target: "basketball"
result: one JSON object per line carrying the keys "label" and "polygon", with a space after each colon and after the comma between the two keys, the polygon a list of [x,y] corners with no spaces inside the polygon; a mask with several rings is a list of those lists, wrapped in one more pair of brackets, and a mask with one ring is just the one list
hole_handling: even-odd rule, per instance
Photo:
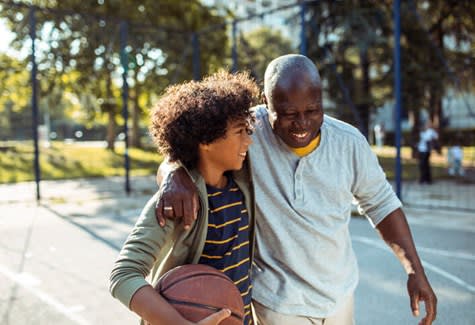
{"label": "basketball", "polygon": [[226,308],[231,311],[231,315],[220,323],[220,325],[242,325],[244,318],[244,307],[242,298],[240,292],[231,279],[221,272],[210,266],[199,264],[189,264],[174,268],[163,275],[156,284],[155,289],[185,318],[190,321],[197,322],[222,309]]}

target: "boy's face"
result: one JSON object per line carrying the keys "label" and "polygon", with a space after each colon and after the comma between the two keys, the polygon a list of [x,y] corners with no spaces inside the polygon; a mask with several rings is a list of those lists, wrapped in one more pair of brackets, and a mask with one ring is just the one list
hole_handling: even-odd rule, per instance
{"label": "boy's face", "polygon": [[296,83],[276,85],[276,87],[273,91],[271,100],[266,101],[271,113],[275,114],[275,118],[272,122],[274,131],[287,145],[294,148],[306,147],[318,134],[323,121],[322,93],[321,86],[317,84],[297,82]]}
{"label": "boy's face", "polygon": [[248,147],[252,142],[250,134],[249,125],[244,119],[239,121],[228,122],[226,135],[218,139],[207,145],[208,149],[203,154],[207,155],[206,160],[209,163],[213,164],[213,167],[220,170],[220,171],[237,170],[241,169],[247,153]]}

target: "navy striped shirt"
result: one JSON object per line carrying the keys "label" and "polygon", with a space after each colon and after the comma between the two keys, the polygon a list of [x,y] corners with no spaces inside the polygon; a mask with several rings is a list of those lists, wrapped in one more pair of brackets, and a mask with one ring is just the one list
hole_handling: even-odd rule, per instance
{"label": "navy striped shirt", "polygon": [[248,213],[244,202],[244,198],[243,194],[234,181],[232,177],[228,177],[228,183],[225,188],[218,188],[207,185],[209,207],[208,228],[207,236],[202,254],[199,261],[200,264],[210,265],[226,274],[236,285],[241,293],[245,308],[245,325],[252,324],[251,311],[251,293],[252,287],[250,275],[250,227]]}

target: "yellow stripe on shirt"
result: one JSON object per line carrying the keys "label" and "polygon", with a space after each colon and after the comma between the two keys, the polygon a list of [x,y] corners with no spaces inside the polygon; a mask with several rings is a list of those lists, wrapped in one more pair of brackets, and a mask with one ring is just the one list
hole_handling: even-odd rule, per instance
{"label": "yellow stripe on shirt", "polygon": [[251,259],[247,258],[233,265],[228,266],[228,267],[221,270],[223,272],[225,272],[231,269],[238,267],[243,264],[249,261]]}
{"label": "yellow stripe on shirt", "polygon": [[[231,255],[233,251],[237,250],[244,246],[249,245],[249,241],[246,241],[232,248],[232,250],[226,253],[225,254],[224,256],[229,256]],[[213,259],[221,259],[223,256],[216,255],[212,255],[202,254],[201,256],[206,258]]]}
{"label": "yellow stripe on shirt", "polygon": [[217,224],[208,224],[208,227],[214,228],[216,229],[221,228],[228,225],[235,223],[240,221],[241,218],[239,217],[237,218],[224,223],[216,225]]}
{"label": "yellow stripe on shirt", "polygon": [[209,211],[212,213],[217,212],[225,209],[230,207],[237,206],[242,204],[242,201],[238,201],[240,202],[236,202],[219,207]]}
{"label": "yellow stripe on shirt", "polygon": [[236,285],[236,286],[243,281],[247,280],[249,277],[249,275],[247,275],[237,281],[233,283]]}
{"label": "yellow stripe on shirt", "polygon": [[253,285],[250,285],[247,290],[246,292],[241,293],[241,295],[242,297],[247,295],[247,293],[248,295],[251,289],[252,289]]}
{"label": "yellow stripe on shirt", "polygon": [[220,191],[213,193],[212,194],[208,194],[208,197],[214,197],[222,194],[222,192],[218,192]]}
{"label": "yellow stripe on shirt", "polygon": [[231,237],[224,240],[219,241],[211,240],[206,240],[205,243],[212,244],[221,244],[226,243],[235,239],[238,238],[238,235],[235,235]]}

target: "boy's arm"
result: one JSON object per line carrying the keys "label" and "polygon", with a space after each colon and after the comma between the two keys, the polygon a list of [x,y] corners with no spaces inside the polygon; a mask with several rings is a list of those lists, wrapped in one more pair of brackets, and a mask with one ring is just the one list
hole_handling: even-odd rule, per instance
{"label": "boy's arm", "polygon": [[408,224],[404,212],[399,208],[390,213],[387,217],[382,220],[376,227],[385,241],[391,248],[402,264],[408,275],[407,287],[410,298],[411,308],[415,317],[419,315],[419,302],[424,300],[426,313],[425,317],[421,320],[420,324],[425,325],[430,325],[435,320],[437,311],[437,298],[425,274],[424,269],[418,256]]}
{"label": "boy's arm", "polygon": [[[182,231],[181,229],[177,229],[173,221],[168,221],[165,227],[159,227],[156,221],[154,210],[157,194],[148,201],[132,231],[127,238],[111,271],[110,278],[110,291],[112,295],[144,319],[153,324],[195,324],[186,320],[176,312],[174,308],[157,292],[153,288],[145,279],[152,269],[157,260],[161,260],[163,255],[162,250],[167,252],[173,242],[172,237],[176,231]],[[221,311],[196,324],[205,325],[214,325],[229,315],[225,311]]]}
{"label": "boy's arm", "polygon": [[196,218],[199,210],[199,200],[195,185],[186,171],[184,167],[164,161],[160,166],[157,172],[157,183],[160,188],[160,199],[155,208],[155,215],[162,228],[165,224],[165,219],[183,218],[184,229],[188,229]]}
{"label": "boy's arm", "polygon": [[[138,314],[143,319],[153,325],[164,324],[188,325],[195,324],[183,318],[152,286],[148,285],[141,288],[136,292],[132,298],[130,305],[131,310]],[[227,308],[211,315],[198,323],[200,325],[212,325],[219,324],[221,321],[230,316],[230,312]]]}

